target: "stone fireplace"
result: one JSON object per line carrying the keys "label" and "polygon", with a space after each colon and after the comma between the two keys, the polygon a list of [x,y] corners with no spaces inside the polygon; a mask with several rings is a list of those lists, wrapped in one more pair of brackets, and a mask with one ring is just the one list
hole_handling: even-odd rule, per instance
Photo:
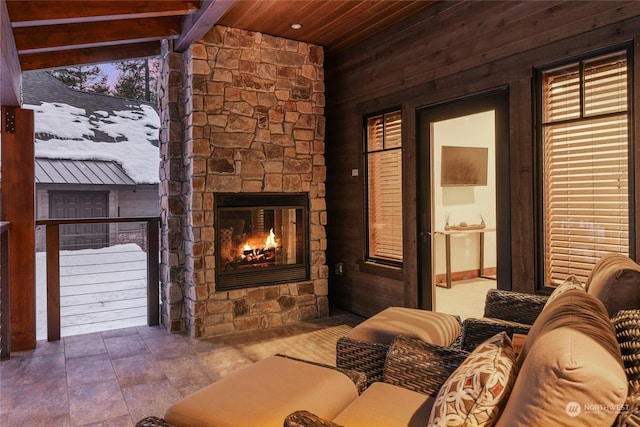
{"label": "stone fireplace", "polygon": [[215,195],[215,224],[219,225],[215,240],[216,266],[216,282],[218,290],[228,290],[275,284],[309,280],[308,219],[308,206],[307,193],[225,193]]}
{"label": "stone fireplace", "polygon": [[[209,337],[238,330],[257,329],[328,315],[328,268],[326,264],[326,226],[324,139],[324,87],[323,52],[321,47],[258,33],[216,26],[185,53],[174,53],[167,44],[164,49],[159,98],[162,125],[160,139],[162,220],[162,322],[171,332],[186,331],[193,337]],[[241,250],[236,243],[246,244],[249,248]],[[266,243],[270,237],[276,244]]]}

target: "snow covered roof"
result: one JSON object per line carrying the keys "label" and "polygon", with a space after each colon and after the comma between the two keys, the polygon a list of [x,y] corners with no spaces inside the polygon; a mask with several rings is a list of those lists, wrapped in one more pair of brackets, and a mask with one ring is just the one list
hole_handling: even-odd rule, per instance
{"label": "snow covered roof", "polygon": [[113,161],[121,165],[128,176],[139,184],[154,184],[159,182],[158,172],[159,158],[159,116],[153,104],[134,100],[73,90],[47,73],[48,72],[23,72],[23,108],[34,110],[35,139],[35,154],[37,158],[80,160]]}

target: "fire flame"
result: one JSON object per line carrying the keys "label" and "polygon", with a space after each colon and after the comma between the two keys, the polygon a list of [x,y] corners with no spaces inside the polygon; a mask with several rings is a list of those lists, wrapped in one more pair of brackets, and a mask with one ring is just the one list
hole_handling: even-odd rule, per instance
{"label": "fire flame", "polygon": [[273,229],[273,227],[270,231],[269,235],[266,240],[265,245],[265,247],[266,249],[277,248],[277,244],[275,239],[275,235]]}
{"label": "fire flame", "polygon": [[261,248],[256,247],[255,242],[248,241],[243,245],[242,250],[244,253],[242,256],[243,260],[247,254],[253,255],[257,255],[268,249],[277,249],[278,245],[274,232],[272,228],[264,243],[264,246]]}

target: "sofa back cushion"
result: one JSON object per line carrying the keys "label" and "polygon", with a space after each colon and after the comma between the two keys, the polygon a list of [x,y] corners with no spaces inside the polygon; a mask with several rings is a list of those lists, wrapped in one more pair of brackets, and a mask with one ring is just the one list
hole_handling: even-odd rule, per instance
{"label": "sofa back cushion", "polygon": [[603,303],[609,313],[609,317],[613,317],[619,310],[628,309],[636,309],[640,308],[640,266],[634,262],[628,257],[620,254],[609,254],[604,256],[597,262],[588,278],[585,286],[588,293],[593,295]]}
{"label": "sofa back cushion", "polygon": [[614,330],[603,304],[593,296],[579,289],[571,289],[559,295],[545,307],[532,327],[517,361],[519,371],[511,396],[497,425],[506,427],[566,425],[579,426],[611,425],[625,401],[627,390],[627,383],[619,347],[617,343]]}

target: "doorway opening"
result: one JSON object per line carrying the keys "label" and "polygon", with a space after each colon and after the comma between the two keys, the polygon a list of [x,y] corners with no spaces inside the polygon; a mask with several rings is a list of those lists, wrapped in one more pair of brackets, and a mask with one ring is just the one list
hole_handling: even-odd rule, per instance
{"label": "doorway opening", "polygon": [[419,295],[421,308],[458,314],[462,317],[481,317],[487,289],[493,288],[510,289],[510,271],[509,158],[508,93],[505,88],[418,110],[419,170],[419,222],[420,240],[419,253],[421,269],[419,276]]}

